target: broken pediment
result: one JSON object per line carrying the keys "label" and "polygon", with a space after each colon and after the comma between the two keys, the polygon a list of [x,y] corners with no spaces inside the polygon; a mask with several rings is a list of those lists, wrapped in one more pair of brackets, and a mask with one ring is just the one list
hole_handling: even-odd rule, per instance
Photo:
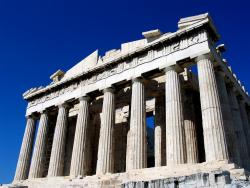
{"label": "broken pediment", "polygon": [[189,17],[181,18],[178,23],[178,28],[181,29],[182,29],[189,26],[201,21],[207,19],[207,18],[210,19],[209,14],[207,13],[203,14],[202,14],[194,16]]}
{"label": "broken pediment", "polygon": [[147,40],[147,42],[151,42],[159,38],[162,34],[162,32],[158,29],[154,29],[156,30],[145,31],[147,32],[142,32],[142,34]]}
{"label": "broken pediment", "polygon": [[68,70],[63,78],[63,80],[64,80],[74,77],[83,73],[96,66],[98,61],[98,50],[95,51],[81,61],[69,70]]}

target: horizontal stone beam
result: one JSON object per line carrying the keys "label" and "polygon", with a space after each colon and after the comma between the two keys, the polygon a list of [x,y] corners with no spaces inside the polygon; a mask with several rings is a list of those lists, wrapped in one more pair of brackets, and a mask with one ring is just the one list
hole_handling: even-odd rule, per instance
{"label": "horizontal stone beam", "polygon": [[[40,111],[68,100],[72,99],[76,99],[88,93],[100,90],[125,81],[130,81],[134,78],[153,70],[160,69],[177,64],[183,60],[192,57],[200,55],[205,52],[206,54],[209,50],[208,45],[208,41],[204,38],[195,43],[185,48],[177,47],[180,49],[170,53],[173,48],[171,49],[162,48],[161,52],[158,51],[158,55],[154,53],[154,57],[150,57],[146,56],[140,63],[140,58],[133,59],[131,62],[123,62],[120,66],[123,67],[123,71],[112,74],[112,70],[107,70],[105,74],[110,76],[105,77],[105,75],[93,75],[91,79],[79,81],[63,89],[49,93],[39,98],[29,102],[27,109],[26,114],[31,114],[34,112]],[[119,67],[118,63],[117,67]]]}

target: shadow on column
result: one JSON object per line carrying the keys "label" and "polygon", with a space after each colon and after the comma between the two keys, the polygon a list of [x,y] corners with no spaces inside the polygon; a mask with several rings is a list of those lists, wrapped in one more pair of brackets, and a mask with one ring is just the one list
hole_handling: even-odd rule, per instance
{"label": "shadow on column", "polygon": [[197,141],[198,146],[199,160],[200,164],[202,162],[205,162],[205,152],[204,143],[203,130],[202,121],[201,108],[200,101],[199,92],[195,92],[193,93],[194,97],[195,114],[197,125],[197,137],[198,143]]}

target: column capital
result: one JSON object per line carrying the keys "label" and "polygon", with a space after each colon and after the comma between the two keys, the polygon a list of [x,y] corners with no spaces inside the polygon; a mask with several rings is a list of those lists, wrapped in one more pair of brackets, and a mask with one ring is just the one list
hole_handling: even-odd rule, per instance
{"label": "column capital", "polygon": [[41,115],[42,114],[48,114],[49,110],[48,112],[48,109],[44,109],[37,112]]}
{"label": "column capital", "polygon": [[182,67],[177,64],[169,66],[164,69],[165,72],[172,71],[174,71],[178,73],[185,71],[184,70]]}
{"label": "column capital", "polygon": [[70,106],[68,104],[64,102],[65,103],[60,103],[55,106],[58,106],[59,110],[61,108],[68,108]]}
{"label": "column capital", "polygon": [[195,60],[196,62],[207,59],[211,60],[212,58],[211,59],[211,54],[205,54],[201,55],[195,58]]}
{"label": "column capital", "polygon": [[145,81],[146,80],[142,77],[136,77],[132,79],[132,83],[139,82],[144,83]]}
{"label": "column capital", "polygon": [[79,102],[84,101],[90,101],[91,98],[87,95],[79,97],[78,101],[79,99]]}
{"label": "column capital", "polygon": [[103,89],[103,93],[109,92],[114,93],[115,92],[115,88],[113,87],[110,87]]}
{"label": "column capital", "polygon": [[218,67],[215,69],[215,73],[218,74],[224,78],[226,77],[226,73],[220,68],[222,67]]}
{"label": "column capital", "polygon": [[30,118],[31,119],[36,119],[37,118],[35,114],[33,113],[25,116],[27,120],[28,119]]}

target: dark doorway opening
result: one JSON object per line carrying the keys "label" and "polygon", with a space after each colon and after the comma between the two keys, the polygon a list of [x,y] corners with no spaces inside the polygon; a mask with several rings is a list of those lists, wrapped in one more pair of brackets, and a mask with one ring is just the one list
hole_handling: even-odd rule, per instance
{"label": "dark doorway opening", "polygon": [[154,149],[154,125],[155,125],[154,121],[155,117],[154,118],[153,112],[148,112],[146,115],[146,119],[147,135],[147,165],[148,169],[150,167],[154,167],[155,162]]}

